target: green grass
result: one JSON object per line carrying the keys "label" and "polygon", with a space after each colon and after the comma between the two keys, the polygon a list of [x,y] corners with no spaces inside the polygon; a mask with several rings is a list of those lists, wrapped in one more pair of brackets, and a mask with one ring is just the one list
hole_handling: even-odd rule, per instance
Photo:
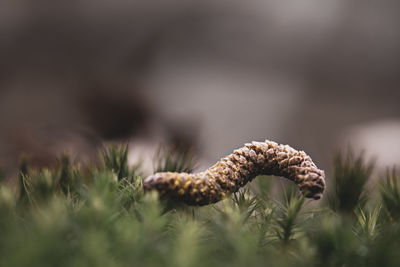
{"label": "green grass", "polygon": [[[62,156],[56,168],[35,170],[26,159],[22,161],[18,187],[2,182],[0,186],[0,266],[14,267],[23,266],[41,267],[56,266],[234,266],[400,266],[400,226],[399,175],[394,171],[388,172],[387,177],[367,192],[364,185],[372,175],[372,166],[361,157],[350,153],[337,157],[334,163],[335,174],[327,179],[333,179],[334,186],[328,191],[329,201],[318,206],[300,196],[296,187],[286,186],[278,193],[272,193],[271,187],[274,179],[256,179],[256,186],[246,188],[217,204],[203,207],[172,206],[162,200],[154,193],[143,193],[140,164],[129,166],[127,159],[127,146],[113,146],[104,148],[98,161],[90,164],[80,165],[72,163],[68,156]],[[170,148],[158,154],[155,171],[191,171],[195,167],[191,154]],[[377,198],[363,197],[368,194]]]}

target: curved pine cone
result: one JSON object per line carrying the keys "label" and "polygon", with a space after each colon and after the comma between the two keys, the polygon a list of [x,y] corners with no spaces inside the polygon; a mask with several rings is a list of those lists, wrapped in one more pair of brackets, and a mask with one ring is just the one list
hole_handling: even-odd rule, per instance
{"label": "curved pine cone", "polygon": [[162,197],[171,199],[191,205],[205,205],[217,202],[224,198],[228,194],[236,192],[242,187],[257,176],[262,175],[270,175],[281,176],[293,181],[298,185],[303,195],[308,198],[321,199],[325,186],[325,176],[324,171],[318,169],[309,156],[304,151],[298,151],[287,145],[281,145],[267,140],[264,142],[254,142],[245,145],[245,147],[235,150],[232,154],[222,159],[206,171],[192,174],[167,172],[154,174],[144,180],[144,191],[157,190]]}

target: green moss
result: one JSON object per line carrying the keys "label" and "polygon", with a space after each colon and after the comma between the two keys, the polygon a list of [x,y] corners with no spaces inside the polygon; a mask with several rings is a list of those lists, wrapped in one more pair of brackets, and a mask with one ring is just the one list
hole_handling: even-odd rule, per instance
{"label": "green moss", "polygon": [[[28,161],[23,162],[20,174],[21,184],[18,188],[0,183],[0,266],[30,266],[34,267],[61,266],[270,266],[391,266],[399,266],[400,258],[400,225],[397,214],[399,209],[397,175],[392,171],[380,188],[381,198],[373,199],[374,205],[365,205],[361,196],[365,193],[364,180],[371,175],[370,170],[359,158],[355,160],[347,157],[338,158],[335,163],[336,174],[339,184],[348,179],[360,179],[360,183],[347,183],[348,188],[338,188],[334,196],[339,203],[334,209],[325,206],[315,207],[312,201],[304,200],[295,189],[284,187],[283,193],[275,194],[270,185],[261,184],[261,188],[246,188],[218,204],[201,207],[169,206],[159,200],[155,192],[143,194],[139,164],[131,167],[127,164],[127,146],[105,148],[99,162],[84,166],[78,166],[72,163],[67,156],[63,156],[57,168],[36,170],[29,167]],[[163,170],[190,170],[194,162],[185,156],[172,157],[170,153],[159,157],[169,157],[159,160]],[[346,204],[343,198],[351,202]]]}

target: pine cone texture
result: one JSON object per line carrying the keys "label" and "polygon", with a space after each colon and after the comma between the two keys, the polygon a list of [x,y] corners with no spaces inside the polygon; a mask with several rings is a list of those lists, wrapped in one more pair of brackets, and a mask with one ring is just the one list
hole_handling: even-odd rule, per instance
{"label": "pine cone texture", "polygon": [[270,175],[281,176],[291,180],[298,185],[303,195],[308,198],[320,199],[325,188],[324,171],[318,169],[309,156],[304,151],[298,151],[287,145],[281,145],[268,140],[264,142],[254,142],[247,144],[242,148],[236,150],[228,156],[223,158],[213,166],[203,172],[191,174],[185,173],[175,173],[169,172],[157,173],[145,179],[144,186],[144,191],[157,190],[162,197],[171,199],[191,205],[205,205],[217,202],[224,198],[228,194],[236,192],[242,187],[257,176],[262,175]]}

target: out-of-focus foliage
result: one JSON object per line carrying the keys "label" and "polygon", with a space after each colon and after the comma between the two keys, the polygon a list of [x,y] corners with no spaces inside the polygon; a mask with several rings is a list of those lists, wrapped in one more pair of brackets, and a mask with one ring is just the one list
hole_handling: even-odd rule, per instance
{"label": "out-of-focus foliage", "polygon": [[[382,182],[376,199],[365,200],[361,197],[365,192],[364,185],[371,173],[371,168],[358,157],[349,156],[335,160],[334,190],[330,194],[339,204],[317,207],[300,195],[296,188],[285,186],[281,193],[274,193],[272,179],[267,182],[259,180],[267,177],[256,178],[258,188],[246,188],[217,204],[203,207],[178,206],[171,208],[153,192],[143,194],[139,165],[131,167],[127,164],[127,146],[105,148],[99,163],[82,166],[73,164],[67,156],[63,156],[57,168],[36,170],[29,167],[28,162],[22,161],[20,174],[21,184],[16,188],[3,182],[0,186],[0,266],[28,266],[32,267],[63,266],[274,266],[400,266],[400,223],[398,219],[400,207],[398,185],[400,177],[394,172],[388,174],[387,180]],[[190,169],[192,158],[170,156],[172,152],[164,157],[164,170]],[[358,179],[353,184],[347,179]],[[352,202],[343,203],[345,199]]]}
{"label": "out-of-focus foliage", "polygon": [[381,192],[382,202],[384,203],[385,209],[389,215],[393,220],[400,220],[400,185],[397,173],[395,168],[391,171],[387,170],[386,181],[381,183]]}
{"label": "out-of-focus foliage", "polygon": [[191,173],[195,167],[195,164],[193,155],[193,151],[189,148],[183,146],[177,145],[172,145],[168,146],[161,146],[156,154],[154,161],[154,166],[155,172],[184,172]]}
{"label": "out-of-focus foliage", "polygon": [[0,183],[4,181],[5,177],[5,173],[3,168],[2,167],[1,165],[0,167]]}
{"label": "out-of-focus foliage", "polygon": [[367,200],[367,193],[364,188],[372,173],[374,168],[373,162],[366,162],[362,154],[355,156],[351,150],[345,155],[337,154],[334,160],[334,169],[332,190],[330,190],[328,198],[329,204],[332,209],[338,212],[347,213],[352,213],[358,205],[364,205]]}

